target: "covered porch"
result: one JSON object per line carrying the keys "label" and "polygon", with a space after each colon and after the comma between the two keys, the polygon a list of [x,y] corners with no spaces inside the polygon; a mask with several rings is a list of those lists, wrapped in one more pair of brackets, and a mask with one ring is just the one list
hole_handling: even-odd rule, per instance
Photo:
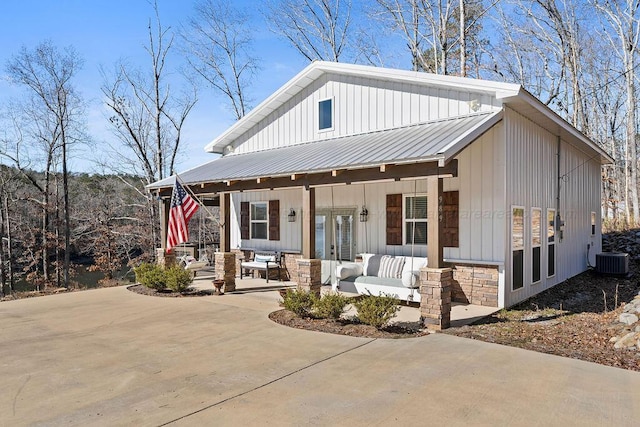
{"label": "covered porch", "polygon": [[[224,280],[228,291],[234,290],[241,259],[250,250],[276,250],[288,253],[285,258],[287,277],[301,289],[319,293],[322,285],[322,259],[338,258],[335,234],[331,246],[319,241],[317,218],[324,212],[350,208],[352,213],[345,216],[358,223],[363,220],[366,240],[366,229],[386,229],[386,242],[382,237],[373,250],[382,254],[425,257],[426,265],[420,272],[420,312],[424,323],[434,329],[449,328],[453,287],[453,271],[444,261],[445,240],[450,239],[445,228],[445,184],[459,175],[456,155],[501,120],[501,113],[490,113],[435,121],[412,126],[246,153],[233,154],[231,146],[227,155],[182,174],[179,178],[194,194],[218,198],[220,211],[220,250],[214,257],[217,277]],[[420,225],[423,238],[419,245],[408,240],[403,213],[403,193],[412,188],[413,194],[424,198],[424,220]],[[175,176],[151,186],[165,203],[166,212]],[[359,252],[367,252],[369,245],[350,242],[350,260]],[[380,202],[394,189],[399,189],[394,206]],[[335,204],[334,192],[345,192],[347,201]],[[362,199],[353,196],[356,187],[362,188]],[[254,217],[253,210],[261,214]]]}

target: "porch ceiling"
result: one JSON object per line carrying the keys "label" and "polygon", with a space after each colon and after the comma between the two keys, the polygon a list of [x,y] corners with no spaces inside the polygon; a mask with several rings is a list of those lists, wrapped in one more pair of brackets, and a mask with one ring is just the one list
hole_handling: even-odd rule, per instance
{"label": "porch ceiling", "polygon": [[[427,122],[421,124],[324,140],[243,154],[228,155],[214,160],[180,174],[180,180],[189,185],[200,185],[201,190],[212,190],[219,191],[222,184],[228,187],[227,191],[235,191],[233,183],[250,181],[254,184],[264,184],[255,188],[268,188],[265,182],[276,179],[294,180],[295,176],[332,173],[333,178],[339,178],[340,173],[352,171],[352,178],[344,177],[345,181],[362,179],[367,180],[372,179],[363,171],[383,167],[396,168],[421,163],[438,162],[442,167],[463,148],[500,120],[502,112],[473,115]],[[148,189],[163,189],[172,187],[175,177],[170,177],[150,185]],[[407,176],[408,171],[404,171],[399,177]],[[379,179],[393,176],[378,176]],[[244,184],[241,189],[249,189]]]}

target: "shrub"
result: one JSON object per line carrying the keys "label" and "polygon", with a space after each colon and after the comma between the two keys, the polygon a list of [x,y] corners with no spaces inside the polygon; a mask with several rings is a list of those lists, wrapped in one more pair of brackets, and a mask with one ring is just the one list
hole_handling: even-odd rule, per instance
{"label": "shrub", "polygon": [[166,282],[166,287],[172,291],[181,293],[185,291],[191,284],[193,280],[191,272],[181,267],[177,266],[173,266],[165,270]]}
{"label": "shrub", "polygon": [[162,290],[166,288],[166,277],[164,269],[160,266],[156,264],[144,263],[134,269],[137,282],[151,289]]}
{"label": "shrub", "polygon": [[357,317],[360,322],[376,327],[378,329],[385,327],[391,319],[395,317],[400,308],[398,305],[399,304],[399,300],[391,295],[386,294],[382,294],[379,296],[373,296],[373,295],[361,298],[353,303],[357,310]]}
{"label": "shrub", "polygon": [[325,318],[338,319],[344,312],[349,300],[347,297],[339,293],[327,292],[321,298],[317,298],[313,307],[313,313],[320,318]]}
{"label": "shrub", "polygon": [[287,290],[287,291],[283,299],[283,304],[286,309],[301,317],[309,317],[315,302],[318,298],[314,293],[299,290]]}

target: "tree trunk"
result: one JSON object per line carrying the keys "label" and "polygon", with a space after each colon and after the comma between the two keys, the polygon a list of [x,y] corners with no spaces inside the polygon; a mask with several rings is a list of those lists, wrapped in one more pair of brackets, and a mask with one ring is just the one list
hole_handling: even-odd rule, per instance
{"label": "tree trunk", "polygon": [[459,0],[460,28],[460,76],[466,77],[466,47],[465,14],[465,9],[464,0]]}
{"label": "tree trunk", "polygon": [[[48,237],[49,215],[49,207],[50,199],[49,195],[50,181],[50,173],[47,169],[45,173],[45,184],[43,198],[44,201],[42,209],[42,222],[41,226],[42,240],[42,246],[41,250],[42,256],[42,263],[43,285],[45,289],[50,279],[49,274],[49,247],[48,249],[49,241]],[[40,291],[40,285],[39,283],[36,290]]]}
{"label": "tree trunk", "polygon": [[6,222],[4,216],[4,210],[0,210],[0,295],[5,296],[8,294],[7,287],[6,262],[6,259],[4,247]]}
{"label": "tree trunk", "polygon": [[7,250],[8,272],[9,291],[12,293],[14,289],[14,282],[13,259],[12,243],[11,224],[8,206],[8,196],[6,193],[4,199],[4,208],[6,223],[6,234]]}
{"label": "tree trunk", "polygon": [[64,221],[64,236],[65,240],[64,249],[64,267],[63,271],[64,277],[64,287],[69,288],[70,251],[70,233],[71,229],[70,218],[69,192],[68,183],[67,156],[67,144],[64,125],[62,128],[62,157],[63,179]]}
{"label": "tree trunk", "polygon": [[60,230],[61,225],[60,216],[60,199],[59,190],[58,175],[56,172],[54,181],[55,195],[55,200],[54,207],[55,205],[53,227],[55,235],[55,243],[54,247],[55,257],[55,283],[56,287],[61,287],[62,283],[61,270],[61,260],[63,256],[61,253],[60,236],[61,235]]}
{"label": "tree trunk", "polygon": [[[626,70],[628,70],[626,75],[627,91],[627,123],[626,132],[627,158],[629,173],[626,182],[627,189],[630,193],[633,216],[630,220],[631,225],[634,226],[640,223],[640,207],[638,203],[637,176],[637,158],[636,135],[636,117],[635,80],[635,74],[634,69],[635,65],[635,61],[633,57],[633,52],[628,52]],[[629,208],[627,202],[627,213],[629,213]]]}

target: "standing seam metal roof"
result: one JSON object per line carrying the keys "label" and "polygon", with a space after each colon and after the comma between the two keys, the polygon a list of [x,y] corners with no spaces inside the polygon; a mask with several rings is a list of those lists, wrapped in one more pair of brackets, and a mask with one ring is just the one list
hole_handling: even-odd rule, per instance
{"label": "standing seam metal roof", "polygon": [[[187,184],[283,176],[307,173],[316,173],[339,169],[353,169],[378,166],[384,164],[394,164],[442,159],[446,150],[454,145],[470,132],[499,113],[493,112],[432,121],[414,125],[335,138],[247,153],[223,156],[180,174],[180,179]],[[173,186],[174,177],[170,177],[147,186],[150,188],[160,188]]]}

